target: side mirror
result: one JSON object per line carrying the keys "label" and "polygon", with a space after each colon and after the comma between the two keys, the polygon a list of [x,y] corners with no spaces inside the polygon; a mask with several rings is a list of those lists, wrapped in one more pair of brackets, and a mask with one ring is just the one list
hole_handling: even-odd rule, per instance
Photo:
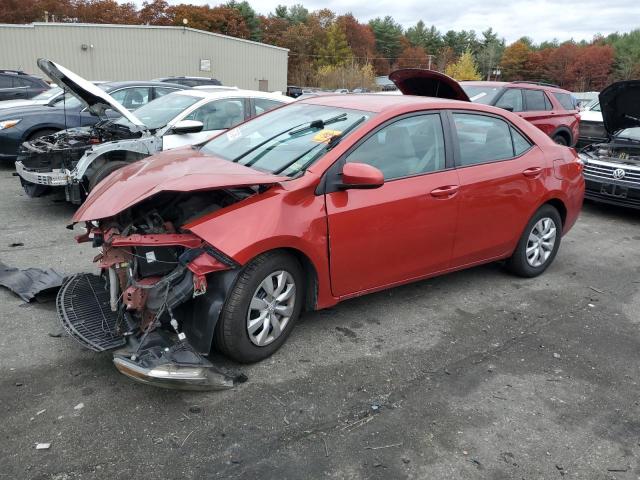
{"label": "side mirror", "polygon": [[183,120],[178,122],[174,125],[172,129],[174,134],[182,135],[181,134],[197,133],[203,130],[203,123],[199,121],[189,120]]}
{"label": "side mirror", "polygon": [[342,170],[342,181],[340,187],[342,189],[371,189],[381,187],[384,183],[384,175],[380,170],[370,165],[362,163],[345,163]]}

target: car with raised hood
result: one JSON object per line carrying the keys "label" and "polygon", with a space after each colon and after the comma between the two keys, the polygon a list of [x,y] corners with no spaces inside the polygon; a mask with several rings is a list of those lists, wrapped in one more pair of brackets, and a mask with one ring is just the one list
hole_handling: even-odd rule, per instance
{"label": "car with raised hood", "polygon": [[92,350],[114,349],[114,363],[119,371],[139,381],[161,385],[195,388],[223,388],[233,385],[233,379],[221,374],[207,357],[214,349],[239,362],[256,362],[273,354],[286,341],[302,311],[331,307],[342,300],[480,264],[503,260],[513,273],[529,278],[543,273],[554,260],[562,239],[577,219],[583,198],[582,166],[574,150],[560,146],[519,116],[498,108],[453,100],[457,87],[445,84],[433,91],[442,98],[364,94],[316,96],[275,109],[215,137],[201,146],[171,149],[118,170],[100,183],[74,215],[72,223],[84,227],[77,239],[100,249],[95,261],[101,274],[78,274],[67,281],[56,297],[60,319],[71,335]]}
{"label": "car with raised hood", "polygon": [[[499,107],[513,112],[533,124],[545,133],[557,143],[563,145],[574,146],[578,140],[579,130],[579,117],[577,107],[570,92],[553,85],[540,82],[517,81],[511,82],[465,81],[459,83],[458,99]],[[424,82],[433,77],[436,85],[441,77],[447,77],[446,83],[451,83],[456,81],[443,74],[429,70],[417,69],[403,69],[392,73],[389,78],[393,80],[401,91],[406,94],[415,94],[412,89],[412,79],[418,82]]]}
{"label": "car with raised hood", "polygon": [[586,183],[585,197],[593,201],[640,209],[640,80],[628,80],[614,83],[605,88],[599,95],[599,103],[603,120],[603,124],[608,136],[606,141],[591,144],[581,150],[579,155],[584,163],[584,175]]}
{"label": "car with raised hood", "polygon": [[118,168],[160,151],[187,145],[197,144],[260,113],[294,101],[284,95],[233,88],[209,92],[205,89],[175,91],[150,102],[133,112],[129,111],[107,93],[95,88],[88,82],[59,65],[51,63],[47,65],[47,74],[76,95],[91,109],[102,103],[101,109],[109,108],[122,114],[119,118],[102,121],[92,128],[65,130],[23,143],[16,162],[16,169],[26,193],[31,196],[41,196],[53,187],[65,188],[68,201],[79,204],[100,181]]}
{"label": "car with raised hood", "polygon": [[[98,102],[95,107],[88,107],[86,101],[81,100],[77,92],[69,91],[61,100],[51,104],[19,106],[10,108],[0,109],[0,160],[16,162],[19,148],[23,142],[46,136],[61,130],[79,127],[87,127],[122,116],[122,112],[116,111],[106,102]],[[91,86],[91,94],[88,99],[99,99],[106,92],[126,110],[134,110],[156,98],[175,91],[184,89],[187,87],[158,82],[138,81],[101,82],[98,86],[85,82]],[[55,63],[40,58],[38,65],[46,74],[49,67],[55,68]],[[110,132],[104,132],[108,136]]]}

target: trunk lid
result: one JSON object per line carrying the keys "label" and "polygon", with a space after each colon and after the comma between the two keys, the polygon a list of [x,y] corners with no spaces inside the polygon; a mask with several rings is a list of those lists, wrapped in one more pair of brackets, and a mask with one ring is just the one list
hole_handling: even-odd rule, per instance
{"label": "trunk lid", "polygon": [[470,101],[470,99],[456,80],[444,74],[432,70],[411,68],[395,70],[389,75],[389,79],[394,83],[403,94],[408,95],[424,96],[442,98],[465,101]]}
{"label": "trunk lid", "polygon": [[73,217],[73,223],[101,219],[111,217],[156,194],[165,191],[184,192],[224,188],[274,184],[287,180],[289,178],[262,172],[218,157],[206,155],[190,146],[167,151],[131,164],[116,171],[99,184],[89,195]]}
{"label": "trunk lid", "polygon": [[640,80],[630,80],[626,81],[615,82],[604,89],[599,95],[600,104],[604,126],[608,133],[612,135],[621,130],[640,126]]}
{"label": "trunk lid", "polygon": [[112,109],[124,116],[130,122],[138,127],[145,128],[145,125],[133,114],[103,90],[62,66],[44,58],[40,58],[37,62],[38,66],[52,81],[66,89],[83,103],[86,104],[91,112],[99,117],[104,117],[105,110]]}

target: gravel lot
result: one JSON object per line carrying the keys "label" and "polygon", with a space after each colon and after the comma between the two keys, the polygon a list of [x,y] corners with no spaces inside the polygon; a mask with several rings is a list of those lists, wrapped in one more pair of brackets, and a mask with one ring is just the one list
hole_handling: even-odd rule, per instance
{"label": "gravel lot", "polygon": [[[71,338],[49,336],[60,332],[53,302],[26,304],[6,290],[0,290],[0,372],[0,479],[178,478],[359,478],[624,479],[640,478],[640,334],[640,213],[587,203],[578,224],[564,239],[557,259],[545,275],[529,281],[510,276],[498,265],[489,265],[352,300],[331,309],[305,315],[283,348],[273,357],[257,365],[240,368],[250,379],[232,391],[198,393],[167,391],[134,383],[114,370],[109,355],[85,351]],[[92,248],[75,245],[72,232],[64,228],[74,209],[52,198],[28,199],[7,166],[0,169],[0,218],[5,227],[0,234],[0,260],[8,265],[54,267],[63,274],[91,269]],[[37,442],[51,442],[49,450],[35,450]],[[8,247],[15,241],[25,246]],[[229,368],[239,368],[220,359]]]}

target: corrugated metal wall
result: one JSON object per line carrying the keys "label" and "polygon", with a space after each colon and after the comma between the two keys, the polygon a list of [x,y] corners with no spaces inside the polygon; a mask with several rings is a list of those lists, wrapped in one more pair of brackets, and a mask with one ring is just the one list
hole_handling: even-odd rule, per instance
{"label": "corrugated metal wall", "polygon": [[[21,69],[28,72],[40,74],[35,62],[37,58],[44,57],[59,63],[89,80],[147,80],[160,77],[178,75],[216,77],[226,85],[258,90],[260,80],[267,80],[268,91],[286,90],[288,50],[281,48],[180,27],[165,27],[36,23],[29,25],[0,25],[0,69]],[[211,72],[200,70],[201,60],[210,60]]]}

